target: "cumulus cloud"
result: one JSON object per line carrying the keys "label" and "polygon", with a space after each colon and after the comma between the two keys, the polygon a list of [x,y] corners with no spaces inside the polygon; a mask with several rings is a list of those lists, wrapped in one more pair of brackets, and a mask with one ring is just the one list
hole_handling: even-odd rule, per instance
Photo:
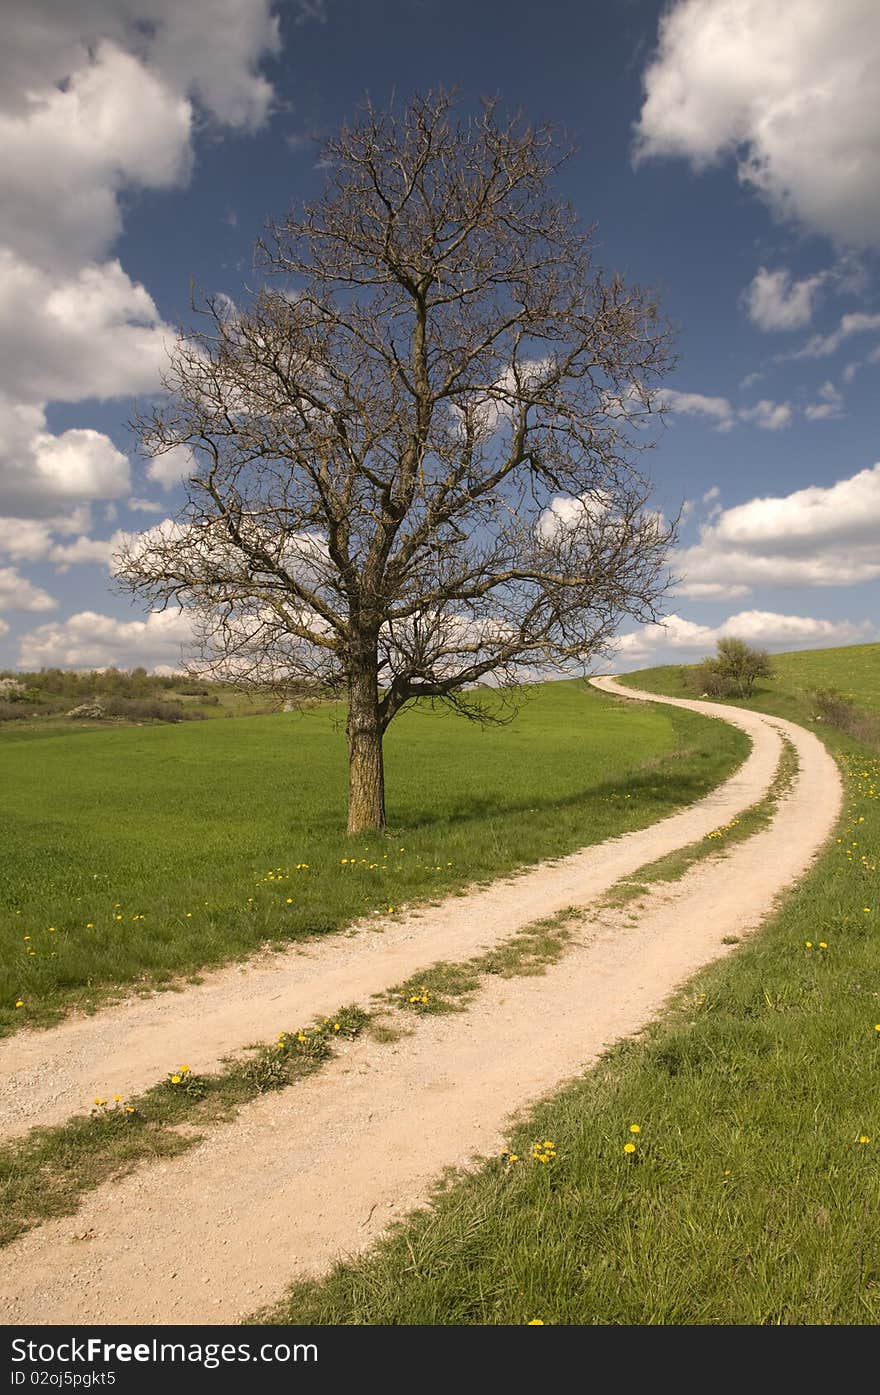
{"label": "cumulus cloud", "polygon": [[674,594],[687,596],[693,599],[702,600],[720,600],[737,599],[748,595],[751,588],[745,584],[683,580],[674,587]]}
{"label": "cumulus cloud", "polygon": [[0,82],[4,106],[20,107],[31,93],[50,86],[62,75],[77,71],[88,58],[90,46],[101,39],[131,53],[174,93],[191,92],[214,119],[227,125],[255,128],[265,120],[272,102],[272,87],[258,69],[264,56],[277,54],[280,48],[279,23],[271,0],[142,0],[68,0],[61,6],[54,0],[8,0],[4,8],[4,42],[0,58]]}
{"label": "cumulus cloud", "polygon": [[15,568],[0,568],[0,610],[5,611],[42,612],[56,608],[58,602],[44,590],[34,585],[26,578],[21,576]]}
{"label": "cumulus cloud", "polygon": [[166,665],[179,669],[181,653],[192,640],[191,618],[182,610],[170,609],[163,612],[150,612],[145,620],[122,620],[92,611],[78,612],[62,622],[43,624],[22,637],[17,666],[26,670],[52,666],[82,668],[124,667]]}
{"label": "cumulus cloud", "polygon": [[728,400],[723,397],[712,397],[697,393],[683,392],[671,389],[661,389],[657,395],[659,403],[672,413],[706,418],[713,422],[717,431],[724,433],[732,429],[735,423],[733,410]]}
{"label": "cumulus cloud", "polygon": [[661,16],[657,49],[644,74],[644,101],[636,130],[635,161],[655,157],[681,157],[700,170],[727,156],[736,159],[739,178],[765,198],[775,211],[843,244],[866,247],[880,243],[880,105],[876,100],[876,77],[880,60],[880,12],[874,0],[787,0],[773,5],[761,0],[678,0]]}
{"label": "cumulus cloud", "polygon": [[694,586],[741,587],[837,586],[865,582],[880,578],[880,463],[831,486],[812,486],[781,497],[762,497],[723,511],[702,529],[698,544],[677,551],[672,558],[673,571],[684,578],[681,592],[697,596]]}
{"label": "cumulus cloud", "polygon": [[149,514],[160,514],[164,512],[165,508],[163,504],[152,501],[148,499],[135,496],[127,500],[126,504],[127,508],[133,512],[141,512]]}
{"label": "cumulus cloud", "polygon": [[3,388],[0,428],[0,507],[38,516],[76,498],[115,499],[128,490],[128,464],[107,437],[95,431],[49,435],[44,410],[50,401],[74,402],[155,391],[172,336],[148,292],[107,255],[122,228],[122,197],[131,189],[165,190],[188,180],[193,161],[193,133],[206,118],[219,125],[253,131],[266,120],[274,94],[259,65],[279,50],[279,22],[267,0],[69,0],[7,0],[0,63],[0,364]]}
{"label": "cumulus cloud", "polygon": [[818,390],[818,401],[807,405],[805,409],[805,415],[808,420],[815,420],[841,418],[844,414],[843,407],[844,400],[842,394],[831,381],[826,381]]}
{"label": "cumulus cloud", "polygon": [[90,537],[91,519],[88,508],[73,508],[67,517],[51,517],[47,519],[0,517],[0,554],[15,562],[44,562],[54,564],[58,572],[65,572],[74,564],[102,564],[109,569],[112,558],[129,535],[118,529],[111,537],[102,539]]}
{"label": "cumulus cloud", "polygon": [[43,409],[11,405],[0,400],[0,507],[12,514],[19,512],[26,516],[55,515],[60,506],[97,498],[117,498],[128,492],[130,485],[129,462],[106,435],[88,428],[77,428],[55,435],[46,430]]}
{"label": "cumulus cloud", "polygon": [[791,355],[792,358],[818,357],[829,356],[837,351],[843,343],[853,335],[880,330],[880,313],[853,312],[842,316],[838,329],[827,335],[813,335],[802,349]]}
{"label": "cumulus cloud", "polygon": [[704,419],[712,423],[717,432],[725,434],[735,427],[738,420],[769,430],[777,430],[789,425],[792,419],[792,409],[789,403],[776,403],[765,398],[752,406],[740,408],[736,412],[727,398],[680,391],[668,388],[659,390],[657,397],[667,411],[675,415],[685,415]]}
{"label": "cumulus cloud", "polygon": [[792,408],[788,402],[777,403],[767,399],[762,399],[751,407],[741,408],[738,413],[741,420],[751,423],[762,429],[774,431],[785,428],[790,425],[792,418]]}
{"label": "cumulus cloud", "polygon": [[773,651],[841,645],[860,642],[873,638],[878,633],[871,621],[853,622],[846,620],[834,621],[812,617],[749,609],[733,614],[720,625],[713,627],[698,624],[674,613],[662,623],[649,624],[617,638],[613,648],[622,668],[639,666],[665,657],[674,663],[677,658],[687,662],[712,653],[718,640],[725,637],[738,637],[751,645]]}
{"label": "cumulus cloud", "polygon": [[29,95],[15,112],[0,115],[0,143],[5,151],[0,173],[0,242],[42,265],[54,264],[67,271],[105,251],[122,229],[118,192],[127,185],[163,189],[184,181],[189,172],[192,107],[186,99],[175,95],[135,57],[106,43],[99,44],[93,58],[72,74],[58,74],[69,79],[64,87],[53,86]]}
{"label": "cumulus cloud", "polygon": [[[750,321],[763,331],[777,331],[801,328],[808,324],[812,317],[816,294],[826,278],[824,272],[794,282],[788,269],[783,268],[773,271],[761,266],[744,295],[744,301]],[[749,375],[749,380],[754,382],[758,375]]]}
{"label": "cumulus cloud", "polygon": [[131,281],[118,261],[84,266],[74,275],[64,277],[42,270],[7,250],[0,249],[0,362],[3,368],[3,389],[8,398],[30,404],[42,404],[49,400],[73,402],[92,397],[104,399],[156,389],[160,370],[167,362],[166,343],[172,343],[175,333],[163,322],[146,288]]}
{"label": "cumulus cloud", "polygon": [[607,514],[609,501],[602,491],[592,495],[572,496],[555,496],[548,507],[543,511],[538,520],[537,531],[540,537],[547,541],[551,541],[562,532],[587,528],[592,522],[600,520]]}
{"label": "cumulus cloud", "polygon": [[190,449],[185,446],[175,446],[151,461],[147,468],[147,477],[152,481],[161,485],[165,490],[169,490],[192,474],[197,469],[197,463]]}

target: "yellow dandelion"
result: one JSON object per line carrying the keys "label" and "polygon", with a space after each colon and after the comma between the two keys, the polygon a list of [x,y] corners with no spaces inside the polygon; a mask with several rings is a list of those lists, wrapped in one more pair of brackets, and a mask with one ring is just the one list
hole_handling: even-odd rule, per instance
{"label": "yellow dandelion", "polygon": [[634,1123],[629,1126],[629,1131],[634,1134],[637,1134],[641,1132],[641,1128],[638,1123]]}
{"label": "yellow dandelion", "polygon": [[122,1099],[121,1095],[117,1094],[116,1093],[113,1097],[114,1102],[119,1103]]}
{"label": "yellow dandelion", "polygon": [[624,1145],[623,1150],[625,1154],[632,1154],[636,1152],[636,1144],[632,1142],[628,1142]]}
{"label": "yellow dandelion", "polygon": [[171,1083],[175,1085],[181,1083],[181,1077],[178,1073],[171,1076]]}
{"label": "yellow dandelion", "polygon": [[529,1321],[527,1325],[545,1325],[543,1320],[539,1319],[534,1319]]}
{"label": "yellow dandelion", "polygon": [[293,898],[288,897],[287,899],[286,897],[286,904],[290,906],[293,902]]}
{"label": "yellow dandelion", "polygon": [[94,928],[94,924],[92,922],[88,922],[84,927],[89,929]]}
{"label": "yellow dandelion", "polygon": [[805,947],[809,949],[813,948],[813,944],[811,941],[807,940],[806,942],[805,940]]}
{"label": "yellow dandelion", "polygon": [[16,1001],[15,1006],[16,1008],[20,1008],[24,1006],[24,1001],[20,999]]}
{"label": "yellow dandelion", "polygon": [[863,1134],[859,1136],[858,1141],[859,1145],[864,1145],[869,1144],[871,1140],[869,1136]]}

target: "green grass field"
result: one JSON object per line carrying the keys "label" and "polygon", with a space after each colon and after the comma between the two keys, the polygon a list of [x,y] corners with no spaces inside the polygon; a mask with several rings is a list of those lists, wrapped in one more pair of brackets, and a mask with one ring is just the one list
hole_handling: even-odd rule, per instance
{"label": "green grass field", "polygon": [[[545,1102],[512,1135],[509,1154],[445,1186],[436,1201],[358,1262],[339,1265],[324,1282],[298,1285],[269,1319],[280,1323],[439,1324],[876,1324],[880,1317],[880,1002],[876,972],[880,933],[880,758],[835,729],[814,724],[842,766],[847,792],[846,810],[830,848],[759,933],[691,981],[667,1015],[642,1037],[610,1051],[596,1069]],[[774,658],[777,677],[747,704],[810,723],[816,684],[849,690],[866,707],[876,702],[880,645]],[[633,686],[681,693],[679,669],[629,674]]]}
{"label": "green grass field", "polygon": [[654,821],[719,783],[744,756],[747,742],[727,725],[667,709],[629,709],[576,682],[544,685],[509,726],[483,729],[446,714],[416,709],[393,724],[386,741],[390,836],[352,841],[344,835],[347,766],[339,709],[176,725],[86,727],[15,723],[0,729],[4,795],[0,824],[4,855],[0,903],[0,1031],[51,1020],[72,1005],[92,1006],[117,987],[155,986],[258,948],[336,930],[359,915],[445,894],[456,888]]}

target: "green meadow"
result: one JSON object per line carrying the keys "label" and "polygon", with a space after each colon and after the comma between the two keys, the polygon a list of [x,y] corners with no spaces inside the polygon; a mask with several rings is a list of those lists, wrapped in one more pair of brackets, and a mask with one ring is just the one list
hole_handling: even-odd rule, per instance
{"label": "green meadow", "polygon": [[[880,938],[880,754],[824,722],[813,722],[815,685],[838,687],[868,710],[877,705],[880,645],[774,657],[774,674],[748,704],[813,725],[840,763],[846,789],[846,809],[825,854],[756,935],[692,979],[663,1017],[646,1032],[609,1051],[597,1067],[541,1104],[513,1132],[506,1153],[472,1173],[447,1180],[430,1209],[422,1210],[357,1262],[339,1264],[323,1282],[298,1285],[266,1319],[280,1323],[367,1324],[875,1325],[880,1318],[880,1003],[876,972]],[[675,668],[629,674],[632,685],[682,695],[682,670]]]}
{"label": "green meadow", "polygon": [[4,789],[0,825],[4,853],[0,902],[0,1031],[49,1022],[72,1006],[91,1008],[115,992],[154,989],[255,950],[337,930],[366,913],[394,914],[403,903],[437,898],[464,886],[648,823],[699,797],[729,774],[746,754],[746,739],[727,725],[670,709],[628,708],[574,681],[536,687],[510,725],[482,727],[425,707],[401,715],[385,738],[390,829],[385,837],[350,841],[345,835],[346,753],[342,708],[168,725],[7,723],[0,727],[0,760]]}

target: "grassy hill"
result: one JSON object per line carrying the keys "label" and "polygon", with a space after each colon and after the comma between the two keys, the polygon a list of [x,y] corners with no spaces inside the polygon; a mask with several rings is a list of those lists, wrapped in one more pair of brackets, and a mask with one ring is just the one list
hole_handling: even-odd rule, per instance
{"label": "grassy hill", "polygon": [[[861,709],[880,717],[880,642],[839,648],[800,651],[771,656],[772,679],[758,681],[753,696],[746,700],[736,699],[738,705],[769,712],[809,725],[817,715],[816,693],[833,689]],[[622,676],[622,681],[660,693],[676,696],[699,697],[693,667],[674,665],[641,670]]]}

